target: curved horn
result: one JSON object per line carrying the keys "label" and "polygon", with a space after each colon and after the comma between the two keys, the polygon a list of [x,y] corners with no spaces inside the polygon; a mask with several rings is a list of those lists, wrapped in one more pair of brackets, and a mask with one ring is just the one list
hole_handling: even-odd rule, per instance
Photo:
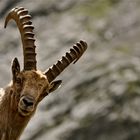
{"label": "curved horn", "polygon": [[70,52],[68,52],[64,55],[66,56],[63,56],[61,60],[58,60],[56,64],[55,64],[45,72],[45,76],[46,75],[49,82],[51,82],[65,69],[70,63],[74,61],[74,65],[76,63],[85,51],[87,48],[87,43],[83,41],[79,41],[81,42],[76,43],[76,45],[72,46],[74,47],[70,49]]}
{"label": "curved horn", "polygon": [[15,8],[11,10],[6,18],[4,27],[6,28],[7,24],[8,24],[9,20],[13,19],[16,23],[19,29],[21,36],[23,47],[24,63],[24,70],[32,70],[32,69],[36,70],[36,58],[35,47],[36,47],[34,43],[35,42],[34,35],[33,31],[34,27],[32,24],[33,23],[29,20],[31,20],[31,16],[28,14],[28,10],[27,10],[22,7],[18,7],[20,8]]}

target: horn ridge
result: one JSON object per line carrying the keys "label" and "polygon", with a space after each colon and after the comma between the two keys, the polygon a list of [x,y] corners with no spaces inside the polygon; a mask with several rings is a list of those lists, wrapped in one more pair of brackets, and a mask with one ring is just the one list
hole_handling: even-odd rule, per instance
{"label": "horn ridge", "polygon": [[87,48],[87,44],[86,42],[81,40],[81,41],[77,43],[73,46],[74,47],[70,49],[70,52],[66,52],[65,56],[62,56],[62,59],[57,61],[57,63],[56,64],[52,64],[54,65],[46,71],[45,74],[49,82],[52,82],[64,69],[74,61],[75,64],[83,54]]}
{"label": "horn ridge", "polygon": [[[4,26],[6,28],[7,25],[10,20],[13,19],[16,23],[20,32],[23,46],[24,65],[24,70],[32,70],[32,69],[36,70],[36,62],[35,41],[34,34],[33,29],[34,31],[34,26],[33,26],[31,21],[31,17],[28,13],[28,10],[22,7],[17,7],[19,8],[13,8],[9,13],[6,18]],[[28,50],[30,50],[30,53],[28,53],[27,49]],[[33,54],[30,57],[29,54]]]}
{"label": "horn ridge", "polygon": [[21,16],[28,14],[28,10],[26,9],[24,9],[17,12],[17,14]]}

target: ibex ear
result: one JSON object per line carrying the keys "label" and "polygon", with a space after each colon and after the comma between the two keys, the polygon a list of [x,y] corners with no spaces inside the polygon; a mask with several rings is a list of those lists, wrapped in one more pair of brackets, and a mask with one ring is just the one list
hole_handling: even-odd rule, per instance
{"label": "ibex ear", "polygon": [[50,93],[57,89],[58,88],[59,88],[62,82],[62,80],[56,80],[58,81],[51,82],[49,88],[50,89],[48,89],[44,92],[45,93],[41,95],[39,101],[40,101]]}
{"label": "ibex ear", "polygon": [[62,82],[62,80],[57,80],[52,82],[51,83],[49,89],[49,93],[54,91],[58,88],[59,88]]}
{"label": "ibex ear", "polygon": [[16,79],[17,74],[20,72],[20,66],[17,58],[14,58],[14,59],[12,63],[12,69],[13,81],[17,80]]}

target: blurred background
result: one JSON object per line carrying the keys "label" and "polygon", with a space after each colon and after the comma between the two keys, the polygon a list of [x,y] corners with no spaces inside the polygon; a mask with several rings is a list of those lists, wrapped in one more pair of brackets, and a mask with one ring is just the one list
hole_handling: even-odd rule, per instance
{"label": "blurred background", "polygon": [[11,62],[14,57],[18,57],[22,66],[22,52],[20,36],[14,22],[10,22],[6,30],[3,27],[6,14],[14,7],[19,6],[27,8],[32,16],[33,23],[35,27],[38,67],[39,69],[44,70],[51,66],[54,63],[75,43],[82,39],[87,41],[89,47],[81,59],[74,65],[70,65],[58,78],[63,80],[62,87],[47,97],[39,106],[37,112],[28,125],[22,136],[21,140],[140,140],[140,55],[140,0],[1,0],[0,3],[0,86],[3,87],[8,84],[11,78]]}

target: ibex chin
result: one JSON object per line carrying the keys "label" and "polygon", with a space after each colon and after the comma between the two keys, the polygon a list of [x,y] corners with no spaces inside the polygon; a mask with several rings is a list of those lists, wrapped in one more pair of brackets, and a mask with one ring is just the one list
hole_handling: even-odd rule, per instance
{"label": "ibex chin", "polygon": [[31,16],[29,15],[27,10],[22,7],[18,7],[20,8],[15,8],[10,11],[6,18],[5,23],[5,29],[10,19],[13,19],[16,23],[19,29],[21,36],[23,47],[24,63],[23,70],[20,70],[20,66],[17,58],[14,58],[12,65],[12,80],[8,86],[4,89],[0,89],[0,140],[18,140],[21,134],[29,121],[35,112],[39,102],[50,93],[57,89],[60,85],[62,81],[61,80],[53,81],[70,63],[74,61],[74,64],[78,60],[87,48],[86,42],[82,41],[77,43],[71,48],[69,52],[66,52],[65,56],[63,56],[61,60],[59,60],[54,64],[49,69],[44,72],[37,70],[36,63],[35,42],[33,30],[34,28],[31,21]]}

